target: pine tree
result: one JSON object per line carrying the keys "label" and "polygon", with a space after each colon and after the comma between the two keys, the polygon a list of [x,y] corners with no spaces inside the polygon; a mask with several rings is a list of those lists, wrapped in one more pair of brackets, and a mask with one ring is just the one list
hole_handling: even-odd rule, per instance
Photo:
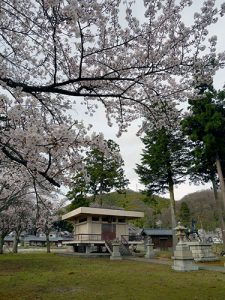
{"label": "pine tree", "polygon": [[225,190],[223,170],[225,163],[224,159],[225,153],[225,109],[224,105],[225,95],[224,91],[217,92],[212,86],[208,86],[206,90],[202,91],[197,100],[189,100],[189,108],[191,112],[182,122],[183,131],[188,135],[194,146],[194,151],[192,152],[194,155],[195,161],[193,165],[192,172],[199,177],[202,176],[202,181],[208,182],[207,181],[211,180],[213,187],[215,199],[217,205],[217,209],[220,220],[223,237],[224,248],[225,246],[225,231],[224,233],[225,226],[223,216],[222,208],[217,195],[217,178],[219,178],[223,201],[225,206]]}
{"label": "pine tree", "polygon": [[[70,200],[72,200],[72,208],[78,207],[82,205],[88,206],[90,203],[90,201],[95,201],[98,194],[99,196],[99,204],[102,205],[102,195],[109,192],[113,189],[120,193],[124,193],[129,181],[125,177],[123,168],[124,162],[120,155],[120,149],[118,144],[111,140],[107,140],[108,154],[98,149],[93,149],[86,153],[86,156],[84,160],[85,166],[85,170],[76,174],[73,178],[74,187],[67,195]],[[92,199],[88,198],[88,195],[93,195]]]}
{"label": "pine tree", "polygon": [[[137,165],[136,171],[139,176],[140,182],[146,186],[146,191],[148,194],[159,193],[164,193],[168,191],[170,195],[171,213],[172,228],[176,227],[175,209],[174,186],[184,181],[187,170],[188,158],[186,147],[185,140],[182,134],[178,129],[175,133],[164,128],[159,129],[153,129],[147,132],[145,137],[142,140],[145,146],[142,156],[140,165]],[[174,246],[176,239],[174,234],[174,236]]]}
{"label": "pine tree", "polygon": [[185,146],[185,141],[183,137],[180,132],[173,133],[168,131],[164,128],[160,129],[154,129],[146,133],[146,136],[142,140],[145,146],[142,156],[140,165],[138,164],[135,171],[139,176],[140,182],[145,185],[147,190],[148,194],[159,193],[164,193],[168,191],[170,193],[174,209],[175,209],[175,203],[173,194],[174,192],[174,185],[184,182],[188,164],[187,153]]}
{"label": "pine tree", "polygon": [[179,218],[181,222],[184,226],[188,226],[189,225],[191,216],[190,215],[190,210],[188,206],[187,202],[183,201],[181,204],[179,214]]}

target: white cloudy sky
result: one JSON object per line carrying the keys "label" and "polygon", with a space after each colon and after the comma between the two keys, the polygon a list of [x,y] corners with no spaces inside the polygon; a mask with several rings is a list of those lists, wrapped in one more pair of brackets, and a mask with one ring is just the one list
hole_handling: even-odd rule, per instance
{"label": "white cloudy sky", "polygon": [[[122,137],[118,138],[116,136],[117,130],[116,126],[112,127],[113,128],[108,127],[105,116],[103,110],[99,109],[93,117],[89,117],[84,114],[84,110],[80,107],[75,106],[73,114],[77,119],[83,119],[85,123],[89,123],[93,124],[94,131],[99,132],[103,132],[106,139],[112,139],[120,145],[121,154],[125,162],[125,173],[127,177],[130,181],[130,188],[136,191],[142,188],[141,184],[139,183],[137,174],[133,171],[137,163],[140,163],[140,157],[143,147],[143,145],[139,137],[136,136],[139,121],[136,121],[129,129],[127,133],[122,135]],[[220,21],[211,28],[210,33],[212,35],[218,35],[218,51],[225,51],[225,16]],[[180,199],[184,196],[195,191],[198,191],[203,189],[210,188],[210,185],[201,186],[190,185],[188,181],[184,184],[180,185],[176,187],[175,192],[175,196],[176,200]],[[220,70],[216,75],[214,79],[214,85],[217,89],[222,88],[225,82],[225,70]],[[184,18],[187,23],[191,20],[191,16],[195,11],[199,9],[203,0],[193,0],[194,7],[185,14]],[[223,1],[221,0],[215,1],[220,5]],[[166,193],[164,196],[168,196]],[[136,12],[138,15],[138,10]]]}

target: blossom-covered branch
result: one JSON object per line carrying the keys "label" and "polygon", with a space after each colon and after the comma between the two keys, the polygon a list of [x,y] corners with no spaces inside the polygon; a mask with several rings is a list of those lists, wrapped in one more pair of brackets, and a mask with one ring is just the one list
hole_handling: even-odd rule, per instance
{"label": "blossom-covered branch", "polygon": [[[193,2],[189,0],[172,1],[168,0],[145,0],[140,10],[140,18],[135,17],[135,1],[105,0],[80,1],[74,0],[24,0],[20,1],[2,0],[0,4],[0,83],[2,96],[0,122],[0,140],[1,158],[7,158],[22,165],[31,176],[40,182],[44,180],[56,186],[68,182],[69,174],[82,167],[82,159],[80,153],[84,148],[96,145],[97,135],[90,136],[87,129],[83,124],[75,121],[69,116],[68,110],[72,108],[72,100],[82,97],[89,113],[96,110],[96,100],[103,104],[110,126],[112,119],[116,120],[122,133],[133,120],[147,115],[162,124],[169,115],[160,113],[167,106],[173,111],[178,99],[186,100],[194,88],[212,81],[213,74],[225,63],[225,54],[216,52],[216,36],[208,38],[208,28],[224,15],[225,5],[217,8],[214,0],[204,1],[200,13],[194,13],[191,25],[186,25],[182,18],[184,12]],[[98,144],[104,149],[103,140],[99,135]]]}

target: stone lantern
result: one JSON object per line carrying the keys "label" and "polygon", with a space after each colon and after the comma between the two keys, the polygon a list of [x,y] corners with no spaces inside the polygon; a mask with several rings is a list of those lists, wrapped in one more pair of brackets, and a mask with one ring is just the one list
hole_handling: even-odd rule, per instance
{"label": "stone lantern", "polygon": [[178,238],[178,243],[182,243],[184,242],[185,232],[185,227],[181,225],[181,221],[180,223],[179,221],[177,227],[175,227],[176,235]]}
{"label": "stone lantern", "polygon": [[149,237],[146,244],[147,252],[146,250],[145,258],[151,259],[149,258],[154,258],[155,254],[154,250],[153,249],[154,243],[153,245],[151,237]]}
{"label": "stone lantern", "polygon": [[174,263],[172,267],[175,271],[191,271],[198,270],[198,266],[197,266],[193,264],[194,260],[191,252],[188,245],[186,244],[184,240],[185,232],[185,227],[180,224],[182,223],[178,222],[178,224],[176,228],[175,227],[177,238],[178,236],[178,243],[176,246],[173,257]]}
{"label": "stone lantern", "polygon": [[113,241],[112,240],[112,244],[113,250],[110,257],[110,260],[122,260],[122,258],[120,252],[120,246],[121,244],[119,240],[117,239]]}

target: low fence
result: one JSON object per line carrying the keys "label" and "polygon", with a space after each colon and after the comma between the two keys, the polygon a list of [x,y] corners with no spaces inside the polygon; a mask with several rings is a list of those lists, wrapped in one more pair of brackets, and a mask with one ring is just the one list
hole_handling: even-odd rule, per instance
{"label": "low fence", "polygon": [[80,241],[101,241],[102,239],[102,235],[100,234],[75,234],[74,237],[75,240]]}
{"label": "low fence", "polygon": [[[79,241],[103,241],[104,239],[101,234],[75,234],[74,236],[74,240]],[[132,241],[143,241],[143,237],[138,235],[122,235],[121,238],[121,240],[126,240],[127,242]]]}

